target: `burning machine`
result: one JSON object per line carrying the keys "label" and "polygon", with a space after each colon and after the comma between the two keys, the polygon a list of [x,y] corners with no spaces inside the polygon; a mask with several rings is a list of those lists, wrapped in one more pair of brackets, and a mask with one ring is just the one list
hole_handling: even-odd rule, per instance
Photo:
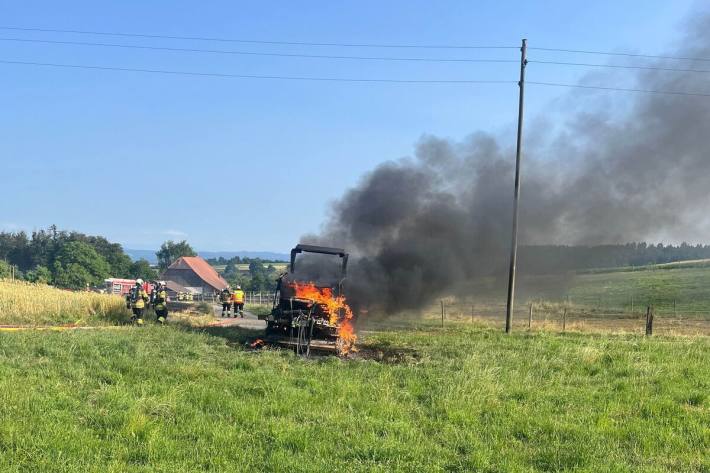
{"label": "burning machine", "polygon": [[[267,322],[267,333],[272,336],[287,336],[295,342],[297,351],[309,352],[312,338],[334,343],[341,354],[349,352],[356,338],[352,325],[352,311],[346,301],[343,291],[343,285],[346,275],[348,256],[344,249],[298,244],[291,252],[290,270],[279,278],[271,314],[259,317]],[[337,257],[341,260],[336,272],[324,270],[320,264],[313,265],[315,258],[304,258],[304,254],[316,254]]]}

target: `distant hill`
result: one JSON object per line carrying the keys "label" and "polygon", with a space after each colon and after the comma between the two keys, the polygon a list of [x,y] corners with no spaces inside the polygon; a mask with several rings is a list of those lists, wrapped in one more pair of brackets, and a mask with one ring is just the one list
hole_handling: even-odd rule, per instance
{"label": "distant hill", "polygon": [[[283,253],[260,251],[236,251],[232,252],[226,251],[198,251],[198,255],[206,259],[223,257],[229,259],[235,256],[253,258],[259,258],[269,260],[275,260],[288,261],[290,257],[287,253]],[[152,264],[157,264],[156,250],[146,250],[124,249],[124,252],[131,257],[134,261],[142,258],[147,260]]]}

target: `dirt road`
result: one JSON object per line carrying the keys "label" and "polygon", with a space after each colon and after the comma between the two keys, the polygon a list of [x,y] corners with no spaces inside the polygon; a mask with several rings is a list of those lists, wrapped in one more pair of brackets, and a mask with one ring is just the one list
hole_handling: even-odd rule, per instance
{"label": "dirt road", "polygon": [[266,322],[260,320],[253,314],[245,310],[244,313],[244,318],[239,317],[235,318],[234,317],[224,318],[221,317],[221,306],[214,305],[214,316],[219,320],[211,326],[222,326],[226,327],[233,326],[237,326],[255,330],[262,330],[266,328]]}

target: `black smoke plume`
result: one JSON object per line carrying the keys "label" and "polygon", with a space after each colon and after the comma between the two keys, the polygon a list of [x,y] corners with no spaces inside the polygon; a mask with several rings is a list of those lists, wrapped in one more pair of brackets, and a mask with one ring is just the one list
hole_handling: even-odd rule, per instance
{"label": "black smoke plume", "polygon": [[[652,239],[700,239],[708,229],[707,204],[710,194],[710,97],[655,94],[598,93],[574,90],[565,102],[581,97],[579,108],[566,110],[564,123],[527,127],[523,169],[520,244],[600,244]],[[382,163],[336,203],[320,235],[304,237],[304,242],[342,246],[354,253],[348,285],[351,298],[359,305],[377,307],[387,312],[422,308],[437,297],[480,277],[506,273],[511,233],[514,150],[509,139],[504,142],[492,135],[478,131],[459,143],[428,136],[421,139],[412,158]],[[631,73],[636,86],[642,89],[710,93],[708,73],[643,70]],[[691,25],[683,46],[668,55],[710,58],[710,15],[698,16]],[[683,61],[636,59],[630,62],[652,66],[697,69],[709,64]],[[623,114],[607,112],[606,99],[625,104]],[[591,84],[616,79],[617,75],[595,75],[588,78]]]}

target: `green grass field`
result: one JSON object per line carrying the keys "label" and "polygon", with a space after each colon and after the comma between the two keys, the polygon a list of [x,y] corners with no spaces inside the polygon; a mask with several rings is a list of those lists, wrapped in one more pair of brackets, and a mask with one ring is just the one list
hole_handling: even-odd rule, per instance
{"label": "green grass field", "polygon": [[671,314],[676,313],[682,315],[696,315],[710,318],[710,267],[670,267],[660,269],[599,272],[571,275],[563,280],[559,277],[525,277],[521,282],[526,297],[534,299],[565,300],[568,295],[571,303],[581,306],[622,310],[631,310],[632,298],[635,311],[643,311],[648,304],[652,304],[660,313]]}
{"label": "green grass field", "polygon": [[673,311],[673,302],[676,301],[676,309],[685,312],[704,312],[710,315],[710,268],[689,267],[687,268],[660,269],[644,271],[616,272],[578,275],[575,279],[574,285],[569,293],[573,301],[585,304],[600,304],[618,307],[630,307],[632,295],[637,305],[653,304],[660,310],[668,312]]}
{"label": "green grass field", "polygon": [[[522,274],[517,280],[517,304],[522,307],[532,301],[549,301],[568,302],[581,308],[598,309],[617,311],[630,311],[633,299],[634,312],[642,313],[649,304],[653,305],[657,312],[667,315],[693,315],[710,319],[710,266],[696,262],[686,265],[666,265],[662,268],[656,267],[643,270],[636,268],[624,268],[612,270],[550,276],[528,275]],[[485,279],[479,281],[472,289],[472,301],[499,305],[505,303],[505,290],[508,283],[503,280]]]}
{"label": "green grass field", "polygon": [[[273,266],[277,272],[283,272],[287,270],[289,263],[281,262],[274,263],[264,263],[263,265],[265,269],[269,266]],[[235,265],[238,271],[245,272],[249,272],[249,264],[240,263]],[[212,265],[220,274],[224,272],[226,268],[226,265]]]}
{"label": "green grass field", "polygon": [[359,359],[343,360],[332,357],[306,360],[280,350],[249,351],[243,347],[247,334],[234,329],[191,329],[179,326],[131,328],[59,333],[35,332],[0,333],[0,471],[85,472],[227,471],[326,472],[391,471],[673,471],[710,471],[710,339],[538,333],[516,333],[511,336],[471,324],[450,324],[447,328],[367,333]]}

